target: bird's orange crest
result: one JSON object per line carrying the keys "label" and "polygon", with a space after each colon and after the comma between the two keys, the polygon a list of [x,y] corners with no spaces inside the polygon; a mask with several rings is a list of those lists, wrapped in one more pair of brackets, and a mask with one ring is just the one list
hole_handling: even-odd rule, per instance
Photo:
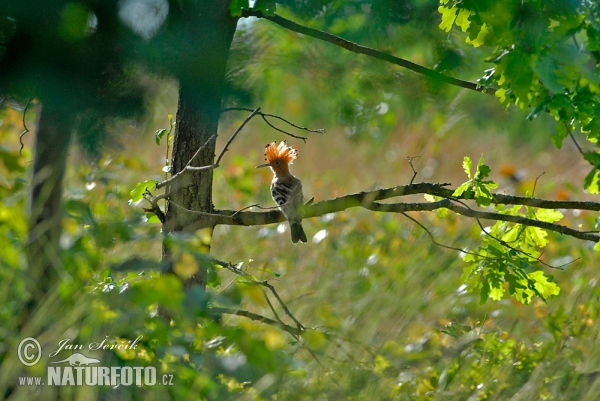
{"label": "bird's orange crest", "polygon": [[273,164],[277,161],[283,162],[287,164],[292,164],[293,160],[296,159],[298,153],[295,149],[290,146],[287,146],[283,140],[278,146],[275,141],[265,146],[265,159],[269,164]]}

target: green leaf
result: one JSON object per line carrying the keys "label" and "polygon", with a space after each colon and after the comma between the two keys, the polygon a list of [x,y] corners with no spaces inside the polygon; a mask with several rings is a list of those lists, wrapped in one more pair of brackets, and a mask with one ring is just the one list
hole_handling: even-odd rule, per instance
{"label": "green leaf", "polygon": [[231,0],[230,6],[229,7],[231,16],[234,17],[241,17],[242,15],[242,10],[246,8],[249,8],[249,1],[247,0]]}
{"label": "green leaf", "polygon": [[551,209],[540,209],[536,212],[536,216],[538,220],[552,223],[561,220],[564,216],[560,211]]}
{"label": "green leaf", "polygon": [[461,185],[454,191],[453,196],[459,197],[463,195],[464,192],[470,189],[471,183],[469,180],[468,182],[464,183]]}
{"label": "green leaf", "polygon": [[467,156],[465,156],[463,162],[462,166],[469,179],[473,178],[472,177],[471,175],[472,163],[471,159]]}
{"label": "green leaf", "polygon": [[475,199],[478,205],[485,207],[489,206],[492,202],[493,198],[491,194],[486,187],[481,185],[477,185],[476,188],[475,195]]}
{"label": "green leaf", "polygon": [[468,29],[471,23],[469,20],[469,16],[471,15],[471,11],[464,9],[460,9],[457,16],[455,21],[456,25],[460,27],[461,28],[463,32],[467,32]]}
{"label": "green leaf", "polygon": [[530,112],[526,118],[530,120],[534,119],[535,118],[540,114],[546,111],[547,107],[551,100],[552,99],[548,96],[547,96],[539,103],[533,107],[531,112]]}
{"label": "green leaf", "polygon": [[490,293],[490,286],[488,280],[483,280],[482,285],[480,293],[480,304],[482,304],[482,305],[486,303],[489,297]]}
{"label": "green leaf", "polygon": [[555,146],[559,149],[561,149],[563,141],[567,137],[568,133],[568,132],[565,126],[560,122],[559,122],[556,127],[556,132],[551,138]]}
{"label": "green leaf", "polygon": [[600,117],[595,117],[589,121],[586,125],[581,128],[581,132],[588,133],[588,135],[587,139],[591,141],[595,140],[597,142],[600,137]]}
{"label": "green leaf", "polygon": [[484,164],[484,155],[482,154],[478,163],[477,167],[477,171],[475,175],[476,180],[477,179],[482,179],[487,177],[491,171],[491,170],[488,166]]}
{"label": "green leaf", "polygon": [[456,20],[458,9],[454,8],[448,8],[443,6],[439,6],[438,10],[442,15],[442,19],[440,25],[439,23],[439,28],[447,32],[451,30],[455,20]]}
{"label": "green leaf", "polygon": [[547,231],[538,227],[527,227],[526,231],[527,233],[537,246],[542,247],[542,248],[546,246],[548,242],[547,238],[546,238],[548,234]]}
{"label": "green leaf", "polygon": [[505,290],[503,286],[496,288],[495,287],[490,289],[489,296],[489,298],[495,301],[500,301],[503,297]]}
{"label": "green leaf", "polygon": [[561,94],[565,92],[565,86],[560,82],[561,78],[556,73],[558,66],[556,65],[554,60],[547,56],[543,56],[533,62],[532,63],[532,69],[535,71],[545,87],[550,90],[554,94]]}
{"label": "green leaf", "polygon": [[600,193],[600,188],[599,184],[600,178],[600,171],[594,167],[590,172],[584,179],[584,188],[591,194],[596,194]]}
{"label": "green leaf", "polygon": [[593,164],[596,168],[600,168],[600,153],[596,152],[586,152],[584,155],[584,159],[588,161]]}
{"label": "green leaf", "polygon": [[539,294],[544,300],[554,295],[558,295],[560,292],[560,288],[552,281],[552,276],[546,277],[541,270],[539,270],[528,274],[529,278],[533,280],[535,288]]}
{"label": "green leaf", "polygon": [[0,159],[6,168],[11,172],[21,172],[25,170],[25,164],[23,160],[18,153],[11,152],[6,148],[4,146],[0,146]]}
{"label": "green leaf", "polygon": [[160,146],[160,142],[162,138],[166,132],[166,129],[160,129],[155,132],[155,140],[158,146],[159,144]]}
{"label": "green leaf", "polygon": [[131,197],[130,202],[136,202],[142,199],[145,192],[150,188],[154,188],[158,182],[159,181],[153,180],[147,180],[142,182],[138,182],[135,188],[129,192]]}
{"label": "green leaf", "polygon": [[158,217],[155,213],[146,213],[147,222],[150,223],[160,223],[160,221]]}
{"label": "green leaf", "polygon": [[502,78],[506,81],[506,84],[510,87],[517,99],[516,103],[523,109],[529,104],[528,96],[530,92],[534,77],[533,72],[529,66],[530,64],[530,56],[521,50],[513,50],[501,59],[501,66],[503,70]]}

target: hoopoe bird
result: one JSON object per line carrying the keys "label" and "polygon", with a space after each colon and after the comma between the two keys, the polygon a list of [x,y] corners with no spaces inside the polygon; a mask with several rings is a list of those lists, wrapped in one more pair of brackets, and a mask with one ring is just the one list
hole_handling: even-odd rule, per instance
{"label": "hoopoe bird", "polygon": [[303,206],[304,200],[302,190],[302,184],[300,180],[290,173],[289,166],[297,156],[297,152],[294,148],[287,146],[283,140],[278,146],[275,141],[265,146],[265,159],[267,163],[258,166],[255,168],[269,167],[274,175],[273,179],[270,186],[272,198],[278,206],[281,211],[288,220],[290,225],[291,237],[293,243],[301,242],[306,243],[307,239],[301,223],[303,216]]}

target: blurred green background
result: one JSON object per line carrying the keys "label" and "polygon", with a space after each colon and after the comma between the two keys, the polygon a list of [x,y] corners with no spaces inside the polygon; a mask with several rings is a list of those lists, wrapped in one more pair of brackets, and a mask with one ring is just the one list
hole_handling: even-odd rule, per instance
{"label": "blurred green background", "polygon": [[[235,316],[208,317],[205,305],[234,307],[274,318],[262,290],[225,269],[210,267],[212,274],[207,294],[184,292],[178,281],[159,276],[162,241],[159,223],[147,223],[142,202],[129,204],[130,192],[140,180],[164,178],[165,140],[157,147],[153,133],[169,126],[168,114],[176,113],[178,84],[167,78],[140,70],[137,75],[152,91],[143,118],[111,121],[101,155],[92,157],[73,145],[65,187],[63,249],[64,281],[38,314],[44,345],[69,336],[82,343],[107,336],[113,341],[145,335],[139,352],[106,351],[97,355],[108,366],[148,364],[175,375],[174,387],[138,387],[48,389],[18,388],[12,397],[18,399],[59,394],[61,399],[190,399],[365,400],[409,399],[420,400],[594,400],[600,398],[600,341],[597,269],[600,259],[591,244],[551,233],[542,259],[555,266],[574,261],[561,270],[547,269],[562,290],[545,304],[540,298],[527,305],[508,299],[480,304],[479,295],[466,290],[460,253],[436,246],[422,229],[401,215],[371,213],[357,208],[304,221],[308,245],[290,244],[287,223],[254,228],[217,226],[210,251],[214,258],[236,264],[259,280],[269,280],[296,318],[310,329],[300,342],[279,328]],[[453,189],[466,180],[461,164],[464,155],[476,160],[483,153],[501,192],[524,196],[536,183],[535,196],[548,199],[594,199],[580,188],[589,168],[570,141],[557,150],[550,139],[557,123],[548,114],[526,121],[527,112],[501,106],[493,97],[428,82],[417,75],[255,19],[240,20],[234,43],[228,78],[230,85],[224,106],[256,107],[312,129],[325,128],[326,134],[309,133],[307,142],[287,137],[256,118],[239,134],[214,176],[214,203],[217,208],[236,210],[255,203],[273,207],[269,192],[270,172],[253,169],[262,161],[265,142],[285,140],[300,151],[291,171],[302,180],[305,198],[319,201],[349,193],[408,183],[414,175],[406,158],[412,156],[417,181],[450,182]],[[32,103],[26,116],[25,148],[20,155],[19,135],[23,130],[23,104],[6,102],[0,112],[0,321],[0,352],[3,356],[3,373],[18,365],[9,356],[25,333],[17,332],[20,308],[27,296],[24,288],[27,187],[39,103]],[[393,27],[360,15],[314,19],[313,26],[473,81],[481,75],[475,48],[461,45],[465,35],[444,33],[431,23],[438,3],[415,2],[414,14]],[[474,221],[455,215],[443,217],[435,213],[410,213],[430,230],[438,242],[460,248],[474,248],[481,241],[481,229]],[[201,234],[175,239],[182,267],[201,263],[207,245]],[[230,112],[222,116],[218,150],[248,113]],[[597,216],[586,211],[566,211],[563,224],[593,228]],[[155,315],[159,303],[173,313],[175,323],[168,324]],[[279,316],[288,324],[294,325],[269,294]],[[26,370],[23,375],[42,375],[39,367]],[[425,201],[415,195],[405,201]],[[279,127],[304,135],[275,121]]]}

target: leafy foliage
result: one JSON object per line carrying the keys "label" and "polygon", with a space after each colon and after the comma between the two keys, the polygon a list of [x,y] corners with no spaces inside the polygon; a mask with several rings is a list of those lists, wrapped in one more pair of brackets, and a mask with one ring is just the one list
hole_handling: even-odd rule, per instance
{"label": "leafy foliage", "polygon": [[[597,54],[600,47],[600,24],[598,4],[593,2],[498,1],[494,0],[471,2],[444,0],[438,9],[443,18],[439,28],[449,32],[455,24],[468,34],[466,41],[476,47],[484,45],[488,62],[494,64],[478,82],[487,87],[494,85],[500,87],[496,94],[503,105],[516,104],[520,109],[533,108],[528,118],[533,118],[546,111],[557,120],[556,133],[552,140],[559,149],[568,132],[578,128],[590,142],[596,144],[599,133],[598,118],[600,111],[600,59]],[[583,186],[596,194],[597,189],[591,184],[599,166],[591,161],[593,168]]]}
{"label": "leafy foliage", "polygon": [[499,187],[496,183],[491,180],[482,180],[489,176],[491,170],[488,166],[484,164],[484,158],[482,154],[477,166],[475,174],[471,175],[472,164],[471,159],[467,156],[464,157],[463,168],[470,180],[462,184],[454,191],[453,195],[458,197],[463,196],[467,199],[475,199],[478,205],[483,206],[489,206],[493,198],[490,190]]}
{"label": "leafy foliage", "polygon": [[[160,374],[174,374],[175,386],[98,388],[98,398],[132,399],[580,399],[598,396],[595,384],[599,360],[597,254],[558,237],[551,237],[544,229],[503,222],[476,232],[458,222],[456,215],[418,217],[430,226],[438,241],[476,245],[463,254],[463,278],[455,254],[430,244],[430,238],[407,220],[385,214],[367,214],[356,210],[305,222],[311,241],[305,248],[291,248],[283,225],[259,228],[217,227],[212,244],[209,232],[163,237],[157,224],[145,224],[144,215],[136,204],[160,179],[164,159],[167,164],[172,125],[139,142],[123,133],[132,149],[104,157],[95,166],[80,162],[77,153],[69,164],[61,239],[61,282],[32,320],[49,329],[43,335],[49,344],[69,335],[78,344],[106,338],[111,345],[144,336],[137,350],[107,350],[100,355],[105,366],[155,366]],[[506,125],[505,114],[482,113],[480,100],[466,102],[452,92],[320,43],[309,46],[303,38],[258,23],[249,24],[239,35],[229,79],[247,80],[256,97],[283,115],[343,128],[306,145],[312,157],[297,160],[306,189],[319,199],[364,188],[365,183],[397,182],[407,170],[398,165],[397,157],[414,150],[424,156],[417,172],[444,179],[454,173],[447,154],[463,156],[467,147],[480,140],[486,146],[497,146],[498,131],[489,127]],[[481,67],[470,56],[494,47],[509,53],[499,56],[482,85],[500,85],[499,97],[524,107],[532,104],[531,118],[548,113],[559,120],[555,140],[557,147],[581,121],[588,121],[582,129],[592,142],[596,138],[595,91],[583,71],[591,66],[574,53],[575,67],[559,48],[573,46],[559,40],[541,57],[545,35],[554,32],[557,36],[572,23],[579,42],[591,47],[596,33],[593,13],[580,20],[591,40],[580,42],[579,9],[562,15],[553,11],[549,21],[552,29],[539,31],[534,23],[515,26],[514,17],[535,22],[556,7],[556,2],[444,2],[443,31],[433,22],[438,2],[334,1],[325,5],[313,0],[277,3],[278,13],[312,19],[306,23],[373,46],[396,52],[446,72],[464,72]],[[30,297],[24,286],[27,273],[23,250],[27,242],[27,219],[24,210],[30,153],[18,153],[17,137],[22,130],[21,114],[13,109],[1,109],[0,139],[8,144],[0,148],[0,388],[24,369],[12,363],[17,343],[27,334],[22,330],[24,306]],[[254,127],[247,137],[241,136],[215,176],[215,201],[240,208],[257,200],[268,202],[268,179],[256,173],[257,141],[272,140],[273,132]],[[462,163],[469,180],[456,192],[489,206],[495,184],[482,156],[474,171],[469,157]],[[308,328],[300,337],[267,323],[222,311],[248,311],[295,326],[270,292],[256,282],[266,281],[274,285],[289,309]],[[593,225],[596,216],[522,207],[498,207],[497,212],[551,222],[564,218],[581,225]],[[556,155],[545,147],[535,147],[532,131],[525,141],[510,144],[515,159],[537,166],[543,155]],[[71,3],[65,6],[67,19],[74,22],[64,28],[73,41],[86,41],[82,17],[93,2]],[[580,257],[575,269],[566,274],[556,269],[557,280],[540,269],[542,253],[558,266]],[[206,292],[181,282],[201,269],[207,269]],[[440,39],[454,24],[468,34],[468,49],[457,44],[455,36]],[[595,166],[585,182],[590,192],[599,185],[595,151],[585,157]],[[160,263],[163,239],[173,253],[172,266]],[[234,273],[208,256],[234,262],[243,275]],[[64,397],[88,397],[87,389],[68,388]],[[28,399],[41,396],[19,387],[14,397]],[[171,49],[159,41],[160,59],[168,63]],[[143,145],[166,139],[167,156],[153,144],[150,150]],[[270,12],[274,4],[257,1],[254,8]],[[479,117],[487,120],[486,129],[471,127]],[[232,1],[233,12],[239,12],[248,3]],[[544,104],[542,84],[554,92]],[[459,140],[450,147],[445,134],[451,132]],[[36,368],[25,370],[25,374],[40,375]],[[533,53],[524,44],[538,42]]]}
{"label": "leafy foliage", "polygon": [[[548,243],[546,231],[537,227],[530,227],[519,224],[510,224],[506,222],[498,222],[490,228],[484,229],[482,236],[483,245],[479,246],[476,250],[465,253],[462,259],[467,265],[464,270],[463,278],[471,290],[479,290],[482,304],[489,299],[499,301],[506,295],[506,288],[509,295],[526,304],[531,302],[533,296],[538,296],[544,301],[551,296],[558,295],[560,291],[559,287],[553,282],[553,276],[546,277],[542,270],[534,270],[539,263],[541,251]],[[562,219],[563,215],[559,211],[549,210],[534,211],[532,207],[525,207],[525,212],[520,205],[505,209],[498,207],[499,212],[513,216],[534,217],[541,221],[554,222]]]}

